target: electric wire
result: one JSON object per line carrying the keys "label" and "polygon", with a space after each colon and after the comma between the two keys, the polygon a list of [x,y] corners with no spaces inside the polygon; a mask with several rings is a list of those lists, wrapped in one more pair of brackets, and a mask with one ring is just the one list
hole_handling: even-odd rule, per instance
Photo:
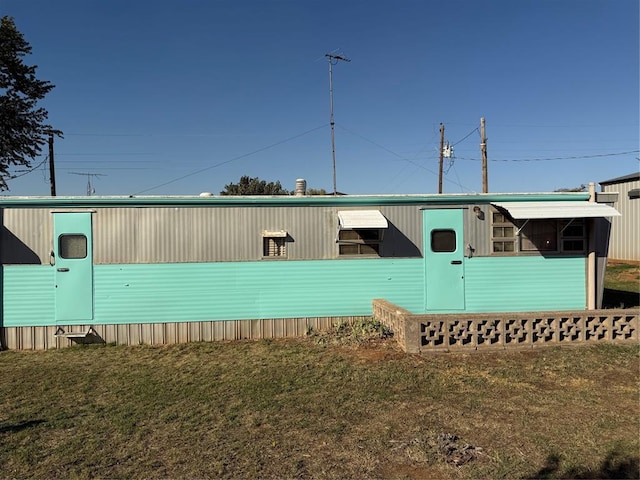
{"label": "electric wire", "polygon": [[138,192],[133,195],[138,195],[166,186],[184,179],[204,172],[214,168],[257,154],[293,140],[299,138],[328,126],[330,124],[326,123],[324,124],[288,138],[258,149],[209,166],[181,176]]}
{"label": "electric wire", "polygon": [[[407,168],[411,165],[409,162],[405,162],[402,166],[397,172],[389,181],[389,190],[394,191],[404,182],[404,178],[397,183],[396,180],[400,175],[404,173]],[[434,144],[438,134],[438,132],[434,130],[432,136],[428,142],[419,149],[417,153],[413,156],[412,160],[416,161],[415,160],[426,150],[427,146]],[[413,171],[416,172],[415,168]]]}
{"label": "electric wire", "polygon": [[[340,125],[336,124],[339,128],[352,135],[356,136],[393,155],[402,160],[410,163],[414,165],[427,171],[437,177],[439,174],[421,164],[413,161],[381,145],[376,142],[346,128]],[[472,191],[460,183],[459,183],[451,179],[444,178],[445,180],[467,191]]]}
{"label": "electric wire", "polygon": [[[576,156],[541,158],[519,159],[489,159],[489,161],[496,162],[525,162],[548,161],[568,160],[581,159],[599,158],[617,156],[626,155],[640,152],[640,150],[632,150],[630,151],[609,153],[603,154],[582,155]],[[481,159],[464,157],[455,157],[459,160],[474,161],[481,161]]]}
{"label": "electric wire", "polygon": [[480,133],[478,128],[477,127],[473,129],[473,130],[460,140],[450,145],[452,147],[459,144],[460,143],[465,140],[472,135],[472,134],[477,132]]}
{"label": "electric wire", "polygon": [[48,162],[48,154],[39,164],[32,168],[28,170],[21,170],[15,171],[21,173],[18,175],[13,175],[12,174],[11,179],[19,178],[29,174],[33,172],[42,166],[47,160]]}

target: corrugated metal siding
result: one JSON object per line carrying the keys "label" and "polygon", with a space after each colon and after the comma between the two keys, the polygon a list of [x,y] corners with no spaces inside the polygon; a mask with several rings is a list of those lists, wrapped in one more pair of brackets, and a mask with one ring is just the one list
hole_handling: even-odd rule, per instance
{"label": "corrugated metal siding", "polygon": [[[165,264],[97,265],[94,270],[95,304],[94,324],[148,323],[339,316],[371,314],[371,301],[375,298],[386,298],[413,311],[420,311],[424,302],[423,259],[357,259],[327,261],[179,263]],[[54,305],[53,268],[46,266],[17,266],[4,268],[4,327],[54,325]]]}
{"label": "corrugated metal siding", "polygon": [[2,266],[3,301],[2,310],[2,323],[3,327],[20,326],[42,326],[55,324],[54,309],[55,305],[54,288],[54,270],[51,266],[27,265],[21,266]]}
{"label": "corrugated metal siding", "polygon": [[470,256],[489,256],[491,252],[490,238],[491,240],[491,210],[490,205],[478,205],[482,213],[479,218],[473,210],[473,204],[464,210],[464,216],[465,256],[469,256],[469,245],[474,249]]}
{"label": "corrugated metal siding", "polygon": [[49,253],[52,248],[52,222],[50,210],[46,209],[1,209],[0,214],[3,226],[0,241],[0,257],[3,264],[17,264],[32,263],[49,264]]}
{"label": "corrugated metal siding", "polygon": [[[160,207],[138,208],[98,208],[93,216],[94,232],[94,263],[99,264],[159,263],[245,261],[262,259],[262,230],[283,230],[288,232],[291,240],[287,245],[288,258],[292,260],[305,259],[331,259],[337,257],[336,237],[338,226],[337,212],[339,207]],[[4,209],[4,225],[2,241],[2,263],[30,263],[48,263],[51,246],[51,212],[45,209]],[[417,205],[377,207],[391,223],[384,236],[383,256],[404,257],[417,257],[421,255],[422,244],[421,215]]]}
{"label": "corrugated metal siding", "polygon": [[556,257],[530,256],[525,257],[476,257],[465,260],[466,310],[472,312],[498,312],[581,309],[586,307],[586,274],[585,259],[581,257]]}
{"label": "corrugated metal siding", "polygon": [[[384,298],[415,313],[422,313],[425,299],[424,276],[424,263],[422,259],[359,259],[353,260],[272,262],[99,265],[95,267],[95,325],[104,324],[150,323],[279,318],[321,317],[371,314],[371,299]],[[585,308],[585,259],[578,257],[533,257],[476,257],[465,260],[466,311],[517,311]],[[54,305],[53,268],[46,266],[4,266],[4,327],[55,325],[53,315]]]}
{"label": "corrugated metal siding", "polygon": [[[75,343],[114,343],[120,345],[137,345],[141,344],[160,345],[191,342],[292,337],[304,336],[310,328],[316,331],[326,331],[339,322],[354,322],[368,317],[349,316],[336,318],[331,317],[218,321],[208,322],[170,323],[114,325],[61,325],[65,332],[86,332],[90,326],[94,330],[86,339],[76,340]],[[75,341],[64,337],[55,337],[58,326],[46,327],[8,327],[4,329],[2,348],[39,350],[61,348],[71,346]]]}
{"label": "corrugated metal siding", "polygon": [[618,201],[614,206],[623,216],[612,218],[612,225],[609,252],[609,259],[616,260],[640,261],[640,198],[630,199],[628,195],[630,190],[640,188],[640,181],[636,180],[637,181],[625,182],[602,186],[603,192],[619,192]]}

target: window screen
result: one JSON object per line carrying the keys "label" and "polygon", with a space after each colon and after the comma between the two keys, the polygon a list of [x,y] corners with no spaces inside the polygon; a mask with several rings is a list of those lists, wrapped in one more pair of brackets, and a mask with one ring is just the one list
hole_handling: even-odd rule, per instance
{"label": "window screen", "polygon": [[521,251],[557,251],[557,238],[558,232],[556,220],[530,220],[522,229],[520,247]]}
{"label": "window screen", "polygon": [[282,237],[263,237],[263,257],[287,257],[286,246],[286,238]]}
{"label": "window screen", "polygon": [[431,250],[434,252],[454,252],[456,249],[456,234],[454,230],[431,230]]}
{"label": "window screen", "polygon": [[338,240],[339,246],[339,255],[380,255],[382,239],[382,231],[379,229],[364,229],[344,230],[339,230],[339,236]]}
{"label": "window screen", "polygon": [[58,247],[59,256],[64,259],[82,259],[87,257],[87,237],[80,234],[64,234],[59,237],[59,249]]}

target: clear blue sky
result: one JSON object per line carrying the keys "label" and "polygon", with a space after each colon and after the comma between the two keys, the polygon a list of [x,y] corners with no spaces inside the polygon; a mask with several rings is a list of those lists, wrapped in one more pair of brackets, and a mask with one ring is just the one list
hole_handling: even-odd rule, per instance
{"label": "clear blue sky", "polygon": [[[338,191],[354,194],[437,193],[439,124],[444,122],[446,139],[454,145],[454,164],[446,163],[444,193],[481,191],[479,118],[486,117],[490,192],[552,191],[639,171],[639,0],[490,0],[440,1],[158,0],[154,2],[78,0],[0,0],[0,15],[10,15],[34,50],[25,63],[38,65],[38,77],[57,85],[42,104],[48,109],[50,123],[65,133],[55,144],[58,195],[85,195],[87,178],[69,172],[102,174],[91,179],[97,195],[219,193],[225,185],[247,175],[281,183],[293,190],[296,178],[306,178],[309,187],[333,191],[329,105],[329,74],[325,52],[339,52],[353,61],[333,66]],[[11,195],[49,195],[48,170],[43,166],[9,182]]]}

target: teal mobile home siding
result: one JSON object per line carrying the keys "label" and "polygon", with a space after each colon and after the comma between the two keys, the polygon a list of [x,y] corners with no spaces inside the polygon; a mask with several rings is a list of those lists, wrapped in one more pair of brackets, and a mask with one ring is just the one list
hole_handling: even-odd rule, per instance
{"label": "teal mobile home siding", "polygon": [[[423,259],[357,259],[353,260],[317,261],[231,262],[174,264],[95,265],[95,324],[155,323],[160,322],[361,315],[370,315],[372,298],[384,298],[415,313],[423,313],[425,285]],[[585,260],[581,257],[476,257],[465,260],[466,311],[475,312],[583,309],[585,305]],[[54,325],[53,268],[48,265],[4,266],[4,327]]]}
{"label": "teal mobile home siding", "polygon": [[581,256],[569,257],[519,256],[521,257],[473,257],[465,260],[466,298],[466,310],[472,312],[497,312],[584,309],[586,304],[586,289],[585,258]]}
{"label": "teal mobile home siding", "polygon": [[54,268],[48,265],[4,265],[2,278],[3,284],[3,318],[2,327],[25,326],[38,326],[55,325]]}
{"label": "teal mobile home siding", "polygon": [[[423,303],[422,259],[353,259],[355,260],[315,261],[232,262],[167,264],[96,265],[94,270],[95,306],[94,324],[113,324],[304,317],[370,315],[373,298],[384,298],[419,312]],[[55,325],[53,315],[53,268],[48,266],[5,266],[4,327]],[[83,322],[64,322],[70,324]]]}

